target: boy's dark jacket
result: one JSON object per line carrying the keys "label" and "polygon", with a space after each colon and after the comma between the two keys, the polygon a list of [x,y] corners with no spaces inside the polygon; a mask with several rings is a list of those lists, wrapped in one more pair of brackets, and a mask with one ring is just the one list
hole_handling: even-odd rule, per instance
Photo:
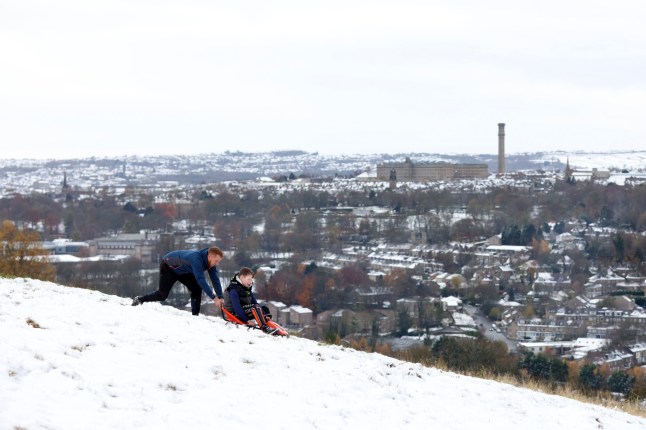
{"label": "boy's dark jacket", "polygon": [[230,281],[225,294],[225,309],[232,313],[242,321],[246,323],[251,317],[251,307],[258,302],[257,301],[252,291],[252,286],[246,288],[238,279],[238,274],[236,274]]}

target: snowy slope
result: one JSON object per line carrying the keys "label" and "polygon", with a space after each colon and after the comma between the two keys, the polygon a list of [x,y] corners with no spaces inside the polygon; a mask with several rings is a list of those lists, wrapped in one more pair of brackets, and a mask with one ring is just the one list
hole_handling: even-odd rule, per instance
{"label": "snowy slope", "polygon": [[279,429],[457,429],[500,430],[508,429],[629,430],[646,429],[646,420],[625,413],[493,382],[466,377],[388,358],[295,338],[277,338],[225,324],[221,319],[192,315],[157,303],[132,308],[128,299],[26,279],[0,279],[0,429],[149,429],[214,428],[231,430],[244,428]]}

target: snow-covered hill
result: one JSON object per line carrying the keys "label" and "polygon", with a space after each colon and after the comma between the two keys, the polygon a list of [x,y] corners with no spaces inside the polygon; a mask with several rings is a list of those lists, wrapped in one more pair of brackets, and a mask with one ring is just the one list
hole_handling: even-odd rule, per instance
{"label": "snow-covered hill", "polygon": [[538,153],[534,161],[537,163],[546,162],[557,162],[564,165],[568,162],[573,169],[591,169],[596,168],[600,170],[621,169],[625,169],[631,171],[643,170],[646,166],[646,151],[609,151],[602,152],[564,151],[544,152]]}
{"label": "snow-covered hill", "polygon": [[391,359],[380,355],[364,353],[296,338],[277,338],[225,324],[221,319],[190,314],[154,303],[132,308],[128,299],[26,279],[0,279],[0,429],[193,429],[214,428],[228,430],[245,428],[264,429],[456,429],[503,430],[508,429],[629,430],[646,429],[646,420],[617,411],[485,380],[475,379]]}

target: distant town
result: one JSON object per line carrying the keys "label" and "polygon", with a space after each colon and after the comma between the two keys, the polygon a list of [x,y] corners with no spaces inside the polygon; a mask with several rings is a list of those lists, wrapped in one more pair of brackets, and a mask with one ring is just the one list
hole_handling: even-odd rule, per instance
{"label": "distant town", "polygon": [[[498,155],[456,156],[429,154],[364,155],[332,157],[298,151],[260,153],[227,153],[187,156],[124,157],[120,159],[36,160],[0,160],[0,217],[18,227],[37,231],[58,283],[130,297],[156,288],[158,258],[172,249],[220,246],[227,254],[221,268],[223,285],[243,265],[256,271],[256,290],[280,322],[295,334],[313,339],[338,339],[349,342],[363,337],[399,350],[442,336],[483,336],[506,343],[510,351],[548,352],[570,360],[587,360],[616,371],[646,364],[646,237],[646,176],[641,152],[631,153],[638,161],[630,163],[630,154],[600,154],[592,165],[580,165],[581,154],[535,154],[505,155],[503,173]],[[185,309],[188,294],[177,285],[166,303]]]}

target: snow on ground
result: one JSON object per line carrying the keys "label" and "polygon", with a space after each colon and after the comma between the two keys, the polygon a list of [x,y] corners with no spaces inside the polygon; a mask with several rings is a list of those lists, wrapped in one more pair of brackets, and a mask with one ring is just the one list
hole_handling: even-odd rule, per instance
{"label": "snow on ground", "polygon": [[131,308],[129,299],[22,278],[0,280],[0,429],[156,429],[201,428],[236,429],[245,428],[280,429],[454,429],[503,430],[508,429],[633,430],[646,428],[646,420],[622,412],[490,381],[466,377],[388,358],[297,338],[279,338],[227,324],[219,318],[199,316],[155,303]]}
{"label": "snow on ground", "polygon": [[557,161],[563,164],[569,161],[571,167],[575,169],[591,169],[596,168],[600,170],[617,169],[626,169],[630,170],[639,169],[643,169],[646,163],[646,151],[618,151],[596,152],[588,152],[576,151],[572,152],[564,151],[558,151],[554,152],[542,152],[536,161],[544,160],[545,161]]}

